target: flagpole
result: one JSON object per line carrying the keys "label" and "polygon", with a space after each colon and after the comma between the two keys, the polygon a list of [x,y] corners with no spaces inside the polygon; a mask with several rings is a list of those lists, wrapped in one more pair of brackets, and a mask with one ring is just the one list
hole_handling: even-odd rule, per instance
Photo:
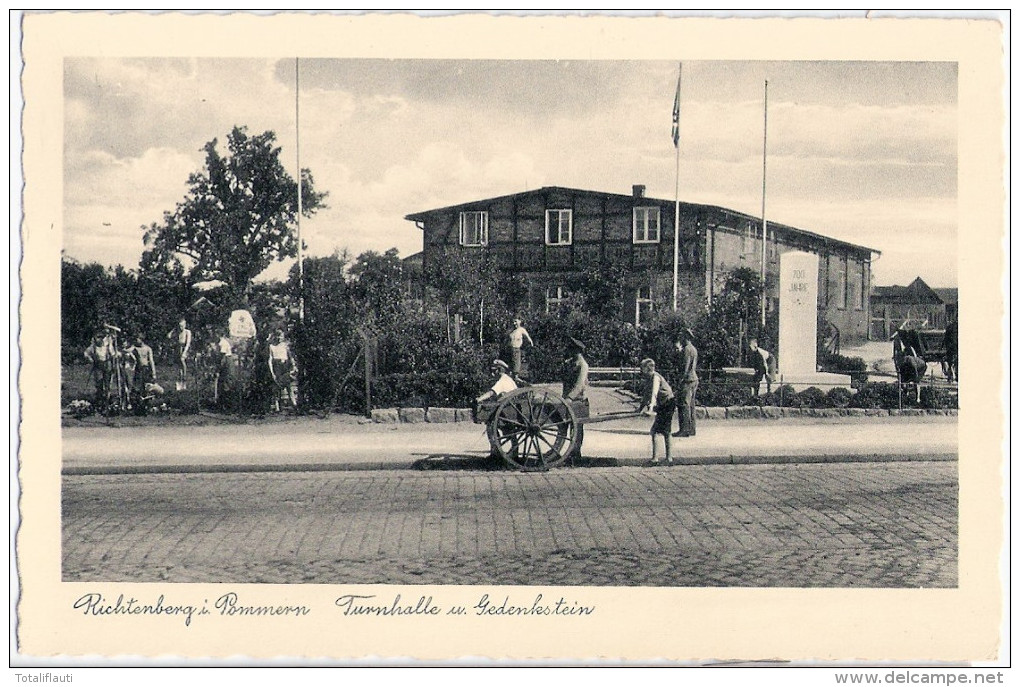
{"label": "flagpole", "polygon": [[303,210],[302,201],[302,177],[300,161],[300,137],[299,82],[299,58],[295,57],[295,111],[296,147],[298,203],[297,224],[298,259],[299,305],[299,321],[303,323],[305,314],[303,280],[303,249],[301,233],[301,218]]}
{"label": "flagpole", "polygon": [[682,62],[678,66],[678,77],[673,114],[673,139],[675,150],[675,196],[674,219],[673,268],[672,311],[676,312],[678,308],[678,272],[679,250],[679,168],[680,152],[679,148],[680,130],[679,118],[680,112],[680,99],[682,68]]}
{"label": "flagpole", "polygon": [[675,313],[678,308],[678,268],[679,244],[679,146],[676,146],[675,193],[674,224],[673,268],[673,277],[672,308]]}
{"label": "flagpole", "polygon": [[767,117],[768,95],[768,80],[764,81],[764,116],[763,139],[763,165],[762,188],[762,223],[761,272],[761,324],[763,331],[766,324],[766,276],[767,230],[766,207],[766,175],[767,153]]}

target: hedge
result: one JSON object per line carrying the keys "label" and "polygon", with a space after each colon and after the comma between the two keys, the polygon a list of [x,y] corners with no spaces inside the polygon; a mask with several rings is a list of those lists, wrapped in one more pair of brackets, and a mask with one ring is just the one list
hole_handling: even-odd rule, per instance
{"label": "hedge", "polygon": [[401,407],[470,407],[473,401],[491,382],[487,377],[478,373],[459,373],[434,371],[420,374],[391,374],[378,377],[372,381],[372,403],[374,408]]}
{"label": "hedge", "polygon": [[[842,387],[835,387],[825,391],[816,387],[810,387],[797,393],[791,385],[774,388],[772,392],[753,397],[749,385],[715,382],[699,383],[695,405],[703,407],[768,406],[799,408],[828,408],[899,409],[901,400],[904,408],[942,409],[954,409],[958,407],[957,396],[949,390],[936,387],[922,387],[920,403],[915,402],[912,394],[904,392],[901,397],[896,383],[881,382],[864,384],[856,391]],[[640,392],[641,380],[631,380],[624,385],[625,390]]]}

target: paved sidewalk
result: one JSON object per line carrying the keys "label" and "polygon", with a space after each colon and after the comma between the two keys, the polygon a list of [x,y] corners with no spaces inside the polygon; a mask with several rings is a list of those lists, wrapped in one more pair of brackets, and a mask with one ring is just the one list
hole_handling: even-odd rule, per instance
{"label": "paved sidewalk", "polygon": [[[95,474],[135,472],[178,472],[490,468],[488,440],[481,425],[463,423],[441,424],[360,425],[339,419],[298,418],[291,421],[259,424],[182,427],[63,428],[63,474]],[[950,461],[958,457],[957,417],[928,416],[924,417],[794,418],[759,420],[699,420],[697,437],[672,440],[677,461],[688,464],[751,463],[798,463],[925,460]],[[647,418],[587,425],[583,453],[590,466],[636,466],[646,464],[650,453]]]}

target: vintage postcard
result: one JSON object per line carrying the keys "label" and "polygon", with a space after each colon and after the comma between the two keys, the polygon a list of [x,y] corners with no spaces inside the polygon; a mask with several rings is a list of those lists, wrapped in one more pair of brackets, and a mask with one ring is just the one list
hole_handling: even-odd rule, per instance
{"label": "vintage postcard", "polygon": [[993,20],[687,18],[587,16],[55,13],[23,17],[23,201],[20,330],[21,445],[17,458],[17,655],[37,660],[188,661],[442,661],[651,662],[776,661],[799,665],[994,664],[1003,653],[1005,541],[1003,303],[1005,190],[1002,26]]}

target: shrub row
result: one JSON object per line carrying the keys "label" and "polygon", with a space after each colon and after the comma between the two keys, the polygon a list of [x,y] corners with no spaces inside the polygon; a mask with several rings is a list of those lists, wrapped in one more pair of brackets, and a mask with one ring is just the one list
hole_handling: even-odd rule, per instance
{"label": "shrub row", "polygon": [[470,407],[473,401],[488,384],[488,380],[479,373],[430,372],[419,374],[391,374],[378,377],[372,382],[372,404],[374,408],[400,407]]}
{"label": "shrub row", "polygon": [[[701,382],[698,387],[695,405],[702,407],[766,406],[796,408],[829,408],[898,409],[902,400],[903,408],[943,409],[954,409],[958,407],[957,396],[949,390],[935,387],[922,387],[919,404],[909,392],[900,396],[897,384],[884,382],[863,384],[855,391],[842,387],[837,387],[824,391],[816,387],[810,387],[797,393],[789,384],[754,397],[748,385],[716,382]],[[627,382],[624,388],[633,392],[640,392],[641,382],[635,379]]]}
{"label": "shrub row", "polygon": [[837,387],[824,391],[814,386],[797,392],[789,384],[754,398],[748,387],[710,382],[699,386],[697,394],[697,406],[730,406],[751,405],[802,408],[831,408],[898,409],[902,400],[903,407],[931,409],[957,409],[957,396],[949,390],[933,387],[922,387],[920,401],[916,403],[912,394],[904,393],[901,397],[896,383],[864,383],[855,391],[842,387]]}

